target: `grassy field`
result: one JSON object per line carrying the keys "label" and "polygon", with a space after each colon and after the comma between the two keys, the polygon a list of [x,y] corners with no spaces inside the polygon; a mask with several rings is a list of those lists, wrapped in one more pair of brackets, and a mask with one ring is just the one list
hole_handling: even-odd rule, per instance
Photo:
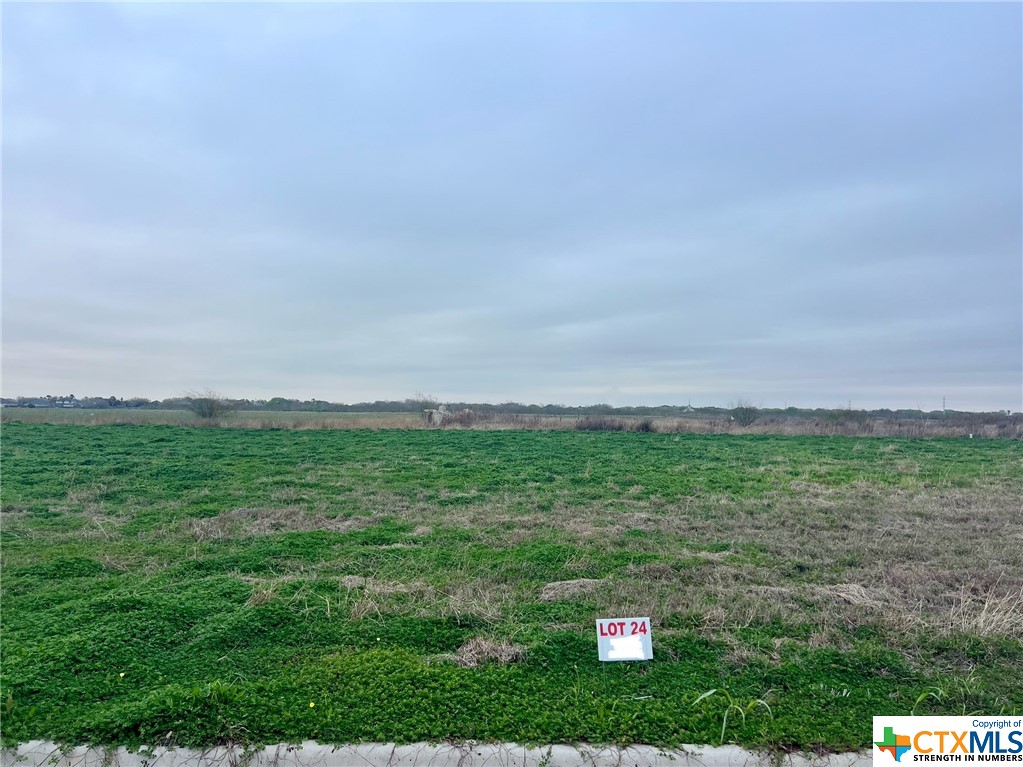
{"label": "grassy field", "polygon": [[[477,430],[574,430],[580,428],[599,430],[615,425],[618,430],[641,430],[675,434],[740,434],[745,435],[923,437],[1023,439],[1023,417],[987,414],[953,414],[947,419],[921,414],[919,418],[883,418],[856,411],[835,411],[821,416],[764,414],[751,426],[743,427],[728,418],[727,413],[699,414],[684,417],[619,415],[590,417],[575,415],[474,414],[470,423],[453,419],[445,423],[444,428],[471,428]],[[419,413],[397,412],[330,412],[241,410],[227,413],[217,425],[230,428],[307,430],[312,429],[434,429]],[[155,424],[189,426],[206,425],[188,410],[141,409],[18,408],[6,407],[0,415],[4,423],[44,423],[60,425],[148,425]]]}
{"label": "grassy field", "polygon": [[[1007,441],[509,431],[195,429],[178,426],[72,426],[7,422],[2,439],[2,645],[0,703],[5,743],[41,738],[67,743],[210,745],[216,743],[480,740],[660,744],[736,742],[780,749],[848,750],[869,746],[872,714],[1023,713],[1023,443]],[[653,623],[653,662],[604,664],[597,661],[594,618],[650,615]]]}

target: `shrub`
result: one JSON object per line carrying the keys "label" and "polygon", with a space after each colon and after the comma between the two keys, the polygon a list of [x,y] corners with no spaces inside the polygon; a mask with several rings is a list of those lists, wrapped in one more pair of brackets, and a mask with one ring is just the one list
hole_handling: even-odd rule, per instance
{"label": "shrub", "polygon": [[592,415],[583,418],[576,422],[574,429],[584,431],[624,431],[627,425],[620,419],[602,415]]}
{"label": "shrub", "polygon": [[191,393],[186,396],[189,409],[204,424],[210,426],[218,425],[224,417],[235,409],[234,405],[221,395],[208,389],[200,393]]}
{"label": "shrub", "polygon": [[480,421],[480,415],[470,409],[465,409],[460,411],[452,413],[448,413],[444,415],[441,425],[446,427],[455,426],[459,426],[467,428]]}
{"label": "shrub", "polygon": [[731,410],[731,416],[740,426],[745,427],[751,426],[759,417],[759,409],[748,400],[739,400]]}

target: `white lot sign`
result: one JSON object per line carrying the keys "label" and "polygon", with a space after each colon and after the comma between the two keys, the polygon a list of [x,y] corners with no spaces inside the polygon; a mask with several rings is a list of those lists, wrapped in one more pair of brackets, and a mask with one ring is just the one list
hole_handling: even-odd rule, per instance
{"label": "white lot sign", "polygon": [[638,617],[634,618],[610,619],[596,619],[599,658],[602,661],[640,661],[652,659],[651,625],[649,617]]}

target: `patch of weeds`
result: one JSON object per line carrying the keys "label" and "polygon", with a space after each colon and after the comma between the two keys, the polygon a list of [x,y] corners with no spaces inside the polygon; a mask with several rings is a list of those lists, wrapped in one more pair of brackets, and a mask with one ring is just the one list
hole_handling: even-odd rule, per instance
{"label": "patch of weeds", "polygon": [[735,697],[726,689],[711,689],[698,696],[692,705],[696,707],[705,702],[710,703],[712,698],[718,697],[723,700],[722,726],[718,745],[723,745],[726,731],[728,726],[729,718],[740,717],[743,725],[747,724],[748,717],[761,709],[765,710],[769,718],[774,716],[766,699],[770,694],[770,690],[761,698],[744,699]]}
{"label": "patch of weeds", "polygon": [[966,716],[989,715],[981,710],[970,710],[971,706],[979,704],[983,697],[980,693],[980,679],[972,672],[965,676],[948,678],[927,687],[917,696],[909,713],[915,717],[925,711],[933,715],[938,715],[935,711],[940,711],[943,715]]}

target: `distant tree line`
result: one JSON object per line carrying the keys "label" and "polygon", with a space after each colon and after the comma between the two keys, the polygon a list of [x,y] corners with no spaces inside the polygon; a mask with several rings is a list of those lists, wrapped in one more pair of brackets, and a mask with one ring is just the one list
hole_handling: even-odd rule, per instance
{"label": "distant tree line", "polygon": [[106,397],[89,397],[78,399],[74,394],[68,395],[48,395],[37,397],[27,397],[5,398],[0,399],[0,403],[9,407],[58,407],[100,409],[125,408],[152,408],[160,406],[160,401],[140,397],[125,399],[114,396]]}
{"label": "distant tree line", "polygon": [[[623,416],[691,418],[733,418],[744,421],[755,416],[761,420],[774,420],[790,418],[809,418],[843,422],[872,419],[895,420],[936,420],[959,421],[985,414],[964,411],[938,410],[929,411],[902,409],[857,410],[838,408],[754,408],[743,400],[732,407],[694,407],[685,405],[635,406],[617,407],[604,403],[582,406],[570,406],[561,404],[483,403],[449,401],[444,403],[452,412],[468,409],[480,415],[600,416],[604,415]],[[222,398],[223,407],[232,411],[283,412],[419,413],[440,406],[437,399],[423,394],[401,400],[378,400],[370,402],[338,403],[315,399],[304,400],[279,397],[261,400]],[[98,409],[126,409],[193,410],[201,396],[195,394],[158,400],[139,397],[126,399],[113,396],[76,398],[74,394],[0,399],[3,405],[9,407],[68,407]],[[1008,411],[996,411],[986,415],[1004,418]]]}

